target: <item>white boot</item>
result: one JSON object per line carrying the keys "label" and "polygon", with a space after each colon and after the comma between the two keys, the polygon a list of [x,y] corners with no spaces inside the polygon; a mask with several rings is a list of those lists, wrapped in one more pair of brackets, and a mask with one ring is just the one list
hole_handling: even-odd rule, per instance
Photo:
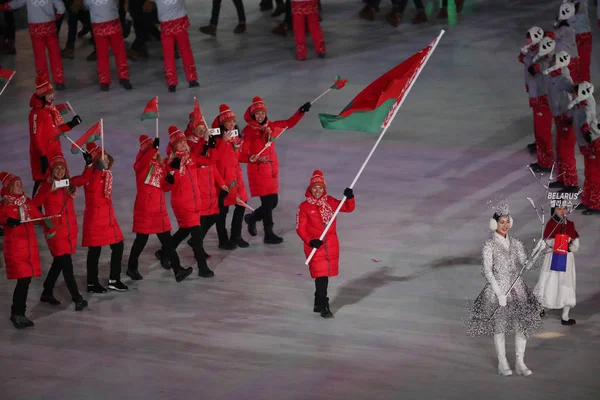
{"label": "white boot", "polygon": [[494,334],[494,342],[497,355],[498,359],[498,374],[505,376],[509,376],[513,374],[508,362],[506,358],[505,345],[505,337],[504,333]]}
{"label": "white boot", "polygon": [[515,369],[517,374],[520,375],[528,376],[532,374],[532,371],[528,368],[524,362],[524,357],[526,346],[527,340],[524,334],[517,332],[515,336],[516,358]]}

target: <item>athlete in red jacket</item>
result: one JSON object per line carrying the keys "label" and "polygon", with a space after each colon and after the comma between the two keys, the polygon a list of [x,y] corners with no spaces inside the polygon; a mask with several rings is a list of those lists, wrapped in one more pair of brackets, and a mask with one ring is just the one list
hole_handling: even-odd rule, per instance
{"label": "athlete in red jacket", "polygon": [[[328,277],[338,276],[339,258],[339,243],[336,228],[336,220],[334,220],[323,241],[319,239],[341,201],[327,195],[325,180],[321,171],[315,170],[305,194],[306,200],[301,203],[297,212],[296,229],[297,233],[304,243],[305,257],[309,256],[313,248],[318,249],[309,263],[310,272],[316,287],[314,305],[314,312],[320,312],[322,317],[329,318],[333,316],[329,308],[329,300],[327,296]],[[348,188],[343,192],[347,200],[341,208],[339,212],[352,212],[355,208],[355,202],[352,189]]]}

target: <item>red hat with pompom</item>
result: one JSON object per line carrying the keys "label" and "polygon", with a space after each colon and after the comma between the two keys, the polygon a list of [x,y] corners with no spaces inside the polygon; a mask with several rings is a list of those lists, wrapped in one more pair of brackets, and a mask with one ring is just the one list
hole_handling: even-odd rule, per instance
{"label": "red hat with pompom", "polygon": [[261,97],[255,96],[252,101],[252,103],[250,106],[250,110],[249,110],[251,115],[255,115],[253,114],[258,111],[262,111],[267,112],[267,108],[265,103],[263,101]]}
{"label": "red hat with pompom", "polygon": [[[91,142],[86,144],[86,149],[88,152],[92,157],[94,161],[99,160],[102,155],[102,148],[94,143],[95,142]],[[107,154],[106,152],[105,150],[105,154]]]}
{"label": "red hat with pompom", "polygon": [[219,107],[220,112],[218,116],[219,122],[220,124],[224,124],[226,121],[231,120],[235,120],[236,118],[235,114],[230,110],[229,106],[225,104],[221,104]]}
{"label": "red hat with pompom", "polygon": [[139,136],[140,150],[142,152],[146,152],[152,145],[153,144],[153,140],[148,136],[143,134]]}
{"label": "red hat with pompom", "polygon": [[51,159],[50,164],[50,169],[54,168],[55,166],[62,165],[66,168],[67,167],[67,163],[65,158],[61,155],[56,155]]}
{"label": "red hat with pompom", "polygon": [[184,133],[179,130],[176,126],[170,126],[168,130],[169,134],[169,138],[170,140],[169,145],[174,148],[175,148],[176,143],[180,141],[185,140],[187,139]]}
{"label": "red hat with pompom", "polygon": [[44,75],[38,76],[36,78],[36,93],[35,91],[36,96],[41,97],[45,96],[46,94],[50,93],[54,90],[49,81],[49,77],[45,74]]}
{"label": "red hat with pompom", "polygon": [[322,188],[326,188],[326,182],[323,175],[323,172],[319,170],[315,170],[312,175],[312,176],[310,180],[309,188],[313,187],[311,186],[320,185],[324,187]]}
{"label": "red hat with pompom", "polygon": [[5,196],[10,193],[10,188],[13,183],[21,179],[17,176],[6,172],[0,172],[0,176],[1,188],[0,194],[1,196]]}

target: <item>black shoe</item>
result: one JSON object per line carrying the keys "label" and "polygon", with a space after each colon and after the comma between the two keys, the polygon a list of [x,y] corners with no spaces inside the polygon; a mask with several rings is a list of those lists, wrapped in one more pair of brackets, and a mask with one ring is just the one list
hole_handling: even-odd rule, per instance
{"label": "black shoe", "polygon": [[60,301],[53,296],[53,294],[46,294],[42,293],[40,300],[40,302],[52,304],[50,305],[60,305],[61,303]]}
{"label": "black shoe", "polygon": [[124,39],[127,39],[131,32],[132,26],[132,21],[128,20],[125,20],[125,21],[123,29],[123,35]]}
{"label": "black shoe", "polygon": [[199,87],[200,86],[198,82],[196,81],[190,81],[189,84],[189,88]]}
{"label": "black shoe", "polygon": [[176,282],[180,282],[184,280],[187,277],[192,274],[193,270],[193,268],[191,267],[186,267],[188,268],[183,268],[176,273],[175,276]]}
{"label": "black shoe", "polygon": [[527,147],[528,151],[532,154],[536,154],[537,152],[537,146],[535,142],[534,143],[528,144]]}
{"label": "black shoe", "polygon": [[161,266],[165,269],[167,270],[171,269],[170,262],[169,264],[168,258],[164,257],[163,254],[162,250],[159,250],[155,252],[155,257],[161,262]]}
{"label": "black shoe", "polygon": [[596,215],[600,214],[600,210],[596,209],[588,208],[581,213],[584,215]]}
{"label": "black shoe", "polygon": [[34,327],[35,325],[33,322],[23,315],[14,315],[10,317],[11,322],[13,322],[13,325],[18,329],[24,329],[30,327]]}
{"label": "black shoe", "polygon": [[322,304],[321,311],[321,317],[326,318],[333,318],[333,314],[330,310],[329,303],[329,299],[327,298],[326,297]]}
{"label": "black shoe", "polygon": [[546,168],[541,166],[537,163],[528,164],[530,165],[528,166],[536,173],[540,173],[551,172],[551,168]]}
{"label": "black shoe", "polygon": [[564,189],[565,187],[563,182],[559,181],[554,181],[549,184],[549,188],[554,189]]}
{"label": "black shoe", "polygon": [[253,217],[252,214],[246,214],[244,217],[244,221],[247,223],[248,227],[248,231],[251,236],[257,236],[256,222]]}
{"label": "black shoe", "polygon": [[220,242],[218,246],[220,249],[227,250],[233,250],[237,248],[237,244],[229,240],[226,241]]}
{"label": "black shoe", "polygon": [[83,309],[88,307],[88,302],[81,297],[80,298],[74,301],[75,305],[75,311],[82,311]]}
{"label": "black shoe", "polygon": [[58,91],[62,91],[66,90],[66,88],[64,84],[62,83],[58,83],[55,85],[55,89]]}
{"label": "black shoe", "polygon": [[279,244],[283,242],[285,240],[284,239],[271,232],[269,234],[265,234],[264,241],[265,244]]}
{"label": "black shoe", "polygon": [[561,324],[563,325],[572,326],[570,325],[575,325],[576,323],[577,322],[573,319],[568,319],[570,320],[566,321],[561,318]]}
{"label": "black shoe", "polygon": [[546,315],[545,310],[542,310],[539,315],[540,315],[540,317],[544,318]]}
{"label": "black shoe", "polygon": [[205,278],[215,277],[214,276],[214,272],[207,267],[209,266],[203,266],[205,267],[200,267],[198,272],[198,276]]}
{"label": "black shoe", "polygon": [[102,286],[97,282],[92,284],[88,283],[87,288],[88,294],[89,292],[98,293],[106,293],[107,291],[107,289]]}
{"label": "black shoe", "polygon": [[172,92],[176,92],[176,87],[177,86],[173,85],[168,87],[168,91],[174,93]]}
{"label": "black shoe", "polygon": [[318,300],[317,297],[315,297],[314,302],[313,312],[317,313],[321,313],[321,305],[320,305]]}
{"label": "black shoe", "polygon": [[231,241],[238,247],[243,248],[247,248],[251,245],[241,237],[237,237],[239,238],[232,238]]}
{"label": "black shoe", "polygon": [[122,292],[125,291],[127,291],[129,288],[119,280],[111,281],[109,279],[108,289]]}
{"label": "black shoe", "polygon": [[95,50],[93,52],[89,54],[86,58],[86,60],[90,62],[95,61],[97,61],[97,54]]}
{"label": "black shoe", "polygon": [[128,79],[120,79],[120,81],[119,82],[122,87],[127,90],[131,90],[134,88]]}
{"label": "black shoe", "polygon": [[133,280],[142,280],[143,278],[139,272],[140,271],[136,270],[127,269],[126,274],[128,276]]}
{"label": "black shoe", "polygon": [[319,53],[318,56],[318,58],[323,59],[327,56],[326,55],[325,53]]}
{"label": "black shoe", "polygon": [[100,86],[100,90],[104,92],[108,92],[110,88],[110,85],[108,84],[101,84]]}

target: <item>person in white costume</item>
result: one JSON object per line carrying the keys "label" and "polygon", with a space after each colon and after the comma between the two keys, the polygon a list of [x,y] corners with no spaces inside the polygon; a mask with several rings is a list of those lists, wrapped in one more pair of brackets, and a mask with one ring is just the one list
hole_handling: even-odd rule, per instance
{"label": "person in white costume", "polygon": [[574,254],[579,248],[579,235],[573,222],[566,219],[568,212],[567,207],[557,207],[552,219],[547,223],[544,233],[544,242],[554,250],[544,257],[539,279],[534,291],[543,307],[551,309],[563,309],[561,321],[563,325],[573,325],[577,322],[569,317],[569,310],[576,305],[576,275]]}

